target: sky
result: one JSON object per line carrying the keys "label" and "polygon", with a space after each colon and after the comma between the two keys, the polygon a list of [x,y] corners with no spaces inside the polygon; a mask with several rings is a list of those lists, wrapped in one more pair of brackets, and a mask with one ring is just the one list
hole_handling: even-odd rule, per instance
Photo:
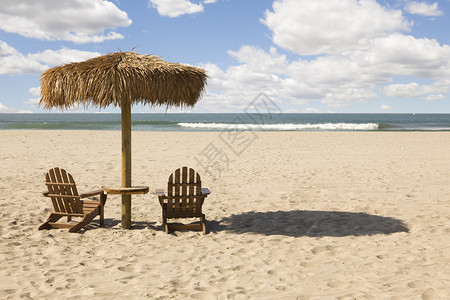
{"label": "sky", "polygon": [[[205,68],[209,77],[205,94],[193,109],[166,108],[138,105],[133,107],[132,113],[173,112],[219,113],[241,113],[261,93],[270,98],[284,113],[450,113],[450,0],[433,1],[383,0],[191,0],[0,0],[0,113],[48,113],[39,105],[41,73],[49,68],[63,64],[81,61],[112,52],[133,50],[141,54],[157,55],[164,60]],[[94,107],[75,107],[68,112],[120,112],[120,108],[110,107],[100,110]]]}

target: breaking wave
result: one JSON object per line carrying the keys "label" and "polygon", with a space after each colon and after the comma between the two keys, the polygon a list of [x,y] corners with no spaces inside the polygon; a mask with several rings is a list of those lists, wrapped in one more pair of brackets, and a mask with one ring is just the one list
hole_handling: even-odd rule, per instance
{"label": "breaking wave", "polygon": [[212,130],[229,129],[234,130],[256,130],[279,131],[295,131],[318,130],[348,130],[350,131],[359,130],[363,131],[378,130],[379,126],[377,123],[364,123],[360,124],[356,123],[333,123],[311,124],[258,124],[226,123],[178,123],[179,126],[187,128],[195,128],[199,129]]}

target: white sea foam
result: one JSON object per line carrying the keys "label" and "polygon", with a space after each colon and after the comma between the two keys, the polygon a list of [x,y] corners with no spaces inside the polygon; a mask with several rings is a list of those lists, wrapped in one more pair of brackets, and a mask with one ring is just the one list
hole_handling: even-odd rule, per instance
{"label": "white sea foam", "polygon": [[285,131],[317,130],[377,130],[379,126],[375,123],[365,123],[361,124],[353,123],[333,123],[311,124],[246,124],[238,123],[240,124],[230,123],[178,123],[179,126],[188,128],[209,129],[239,130],[262,130]]}

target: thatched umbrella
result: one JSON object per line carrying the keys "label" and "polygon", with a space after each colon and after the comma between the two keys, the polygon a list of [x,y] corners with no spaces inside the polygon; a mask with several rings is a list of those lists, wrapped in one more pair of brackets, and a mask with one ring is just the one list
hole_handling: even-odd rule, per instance
{"label": "thatched umbrella", "polygon": [[[207,76],[203,69],[176,63],[168,63],[155,56],[141,55],[134,52],[117,52],[87,60],[83,62],[67,64],[49,69],[41,75],[41,96],[40,105],[47,109],[54,108],[67,109],[79,104],[101,108],[112,105],[121,107],[122,137],[122,187],[131,187],[131,106],[138,103],[171,107],[193,107],[198,100],[205,87]],[[122,228],[131,229],[131,195],[122,195]]]}

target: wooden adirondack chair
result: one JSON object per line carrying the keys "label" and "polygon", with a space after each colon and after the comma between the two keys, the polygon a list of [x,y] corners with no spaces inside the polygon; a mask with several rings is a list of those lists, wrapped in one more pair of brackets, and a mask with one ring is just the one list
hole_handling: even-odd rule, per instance
{"label": "wooden adirondack chair", "polygon": [[[162,209],[163,224],[165,228],[166,233],[169,233],[169,230],[202,230],[204,235],[206,233],[205,214],[202,213],[202,207],[204,200],[210,193],[209,189],[201,187],[201,181],[200,176],[193,168],[184,167],[177,170],[169,176],[167,195],[164,192],[164,190],[156,190],[155,192],[159,199]],[[200,218],[200,223],[182,224],[168,224],[167,219],[190,218],[196,218]]]}
{"label": "wooden adirondack chair", "polygon": [[[49,192],[43,192],[43,196],[51,198],[53,204],[54,210],[50,215],[45,223],[40,226],[38,230],[57,228],[69,228],[69,232],[76,232],[88,224],[98,215],[100,216],[100,226],[102,226],[104,221],[104,205],[106,201],[106,195],[102,189],[82,194],[78,194],[77,188],[72,176],[63,169],[58,168],[54,168],[49,170],[46,176],[46,184]],[[91,197],[96,195],[100,195],[100,201],[92,200],[80,200],[83,198]],[[67,223],[56,222],[63,217],[67,217]],[[76,217],[81,219],[81,221],[75,222],[71,220]]]}

